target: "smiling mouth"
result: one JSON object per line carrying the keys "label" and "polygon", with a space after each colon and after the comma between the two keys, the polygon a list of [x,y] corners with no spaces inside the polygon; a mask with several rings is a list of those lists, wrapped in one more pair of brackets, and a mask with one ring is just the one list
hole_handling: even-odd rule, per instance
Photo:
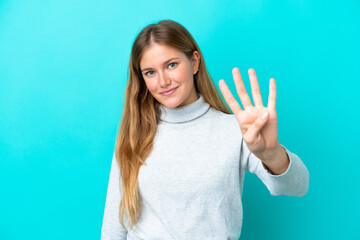
{"label": "smiling mouth", "polygon": [[169,90],[170,91],[162,92],[161,94],[165,96],[171,95],[172,94],[176,91],[178,87],[174,88]]}

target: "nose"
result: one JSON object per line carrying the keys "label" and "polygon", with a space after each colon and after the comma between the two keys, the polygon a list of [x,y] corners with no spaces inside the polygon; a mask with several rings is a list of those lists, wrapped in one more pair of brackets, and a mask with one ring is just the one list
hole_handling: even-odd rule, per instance
{"label": "nose", "polygon": [[170,86],[171,81],[167,74],[163,72],[160,72],[159,75],[159,85],[164,88],[166,88],[169,84]]}

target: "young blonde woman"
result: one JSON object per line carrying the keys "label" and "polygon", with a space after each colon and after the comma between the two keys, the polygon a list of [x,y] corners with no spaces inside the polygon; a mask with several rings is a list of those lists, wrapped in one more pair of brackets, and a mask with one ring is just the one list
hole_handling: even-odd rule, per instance
{"label": "young blonde woman", "polygon": [[250,101],[238,68],[233,68],[233,77],[243,109],[232,95],[224,80],[219,81],[220,90],[233,113],[228,109],[212,80],[206,68],[202,53],[190,33],[179,23],[169,20],[165,20],[146,26],[137,36],[132,46],[123,114],[114,150],[106,199],[101,235],[102,239],[239,239],[241,231],[243,211],[241,198],[243,190],[244,175],[247,170],[257,175],[269,190],[271,195],[303,196],[308,192],[309,172],[299,157],[279,143],[276,108],[276,88],[274,79],[270,79],[268,106],[264,108],[256,75],[253,69],[249,69],[249,74],[254,105]]}

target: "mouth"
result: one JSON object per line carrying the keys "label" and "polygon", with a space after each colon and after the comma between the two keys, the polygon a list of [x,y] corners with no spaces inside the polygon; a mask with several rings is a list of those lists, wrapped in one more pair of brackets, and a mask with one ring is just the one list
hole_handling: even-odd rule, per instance
{"label": "mouth", "polygon": [[178,87],[176,87],[171,89],[170,89],[166,91],[160,93],[161,95],[166,96],[170,95],[174,93]]}

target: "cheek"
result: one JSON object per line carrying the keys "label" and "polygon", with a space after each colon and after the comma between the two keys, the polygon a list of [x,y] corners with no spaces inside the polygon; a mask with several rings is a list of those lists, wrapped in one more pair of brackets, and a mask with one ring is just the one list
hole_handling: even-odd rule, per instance
{"label": "cheek", "polygon": [[147,87],[150,92],[153,92],[157,90],[157,86],[155,81],[147,80],[145,80],[145,83]]}
{"label": "cheek", "polygon": [[192,79],[192,73],[188,68],[184,67],[180,68],[178,68],[177,71],[173,71],[171,76],[174,81],[181,83],[187,83],[191,81]]}

